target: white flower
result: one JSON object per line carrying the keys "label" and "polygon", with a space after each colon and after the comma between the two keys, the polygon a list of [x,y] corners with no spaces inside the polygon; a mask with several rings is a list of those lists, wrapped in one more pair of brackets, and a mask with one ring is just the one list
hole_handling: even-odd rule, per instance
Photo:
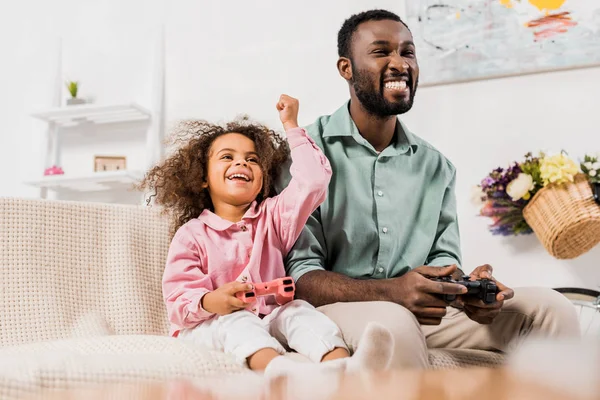
{"label": "white flower", "polygon": [[486,196],[485,194],[479,185],[476,185],[471,188],[471,205],[472,203],[475,207],[479,207],[482,206],[485,201]]}
{"label": "white flower", "polygon": [[588,172],[589,176],[593,177],[596,176],[597,172],[595,169],[593,169]]}
{"label": "white flower", "polygon": [[591,167],[587,168],[590,169],[599,170],[600,168],[600,162],[596,161],[598,162],[594,162],[591,166]]}
{"label": "white flower", "polygon": [[593,164],[590,162],[586,162],[585,161],[584,166],[589,170],[593,169]]}
{"label": "white flower", "polygon": [[506,190],[507,194],[511,197],[513,201],[516,201],[527,196],[530,190],[532,190],[534,187],[533,179],[531,175],[523,173],[520,173],[517,178],[512,181],[507,185]]}

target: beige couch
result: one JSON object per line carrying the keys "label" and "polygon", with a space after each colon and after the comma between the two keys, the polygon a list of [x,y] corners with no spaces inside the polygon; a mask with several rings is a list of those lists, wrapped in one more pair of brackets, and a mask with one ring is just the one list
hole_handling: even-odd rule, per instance
{"label": "beige couch", "polygon": [[[81,384],[146,380],[170,380],[180,378],[200,380],[228,374],[249,374],[244,366],[236,365],[231,357],[221,353],[188,345],[167,336],[168,325],[161,292],[161,278],[169,242],[167,222],[155,209],[147,207],[43,200],[0,198],[0,386],[0,399],[15,398],[40,388],[70,388]],[[433,368],[496,364],[501,362],[502,356],[487,352],[435,350],[429,353]]]}

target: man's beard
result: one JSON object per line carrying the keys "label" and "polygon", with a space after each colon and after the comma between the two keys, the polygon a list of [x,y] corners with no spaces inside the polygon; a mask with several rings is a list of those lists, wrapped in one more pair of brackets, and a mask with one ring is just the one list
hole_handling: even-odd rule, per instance
{"label": "man's beard", "polygon": [[[418,84],[418,78],[413,87],[409,86],[410,92],[409,99],[406,101],[402,99],[395,102],[391,102],[386,99],[381,91],[377,92],[375,82],[370,77],[369,73],[362,70],[356,70],[353,75],[352,84],[357,97],[366,111],[375,116],[380,117],[385,117],[407,113],[412,107]],[[412,76],[409,75],[409,81],[407,85],[412,84]],[[383,88],[383,82],[381,82],[380,88]]]}

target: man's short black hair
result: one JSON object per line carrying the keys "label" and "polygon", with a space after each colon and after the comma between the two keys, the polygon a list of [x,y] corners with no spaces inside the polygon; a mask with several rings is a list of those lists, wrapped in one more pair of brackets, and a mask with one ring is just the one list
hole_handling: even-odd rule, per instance
{"label": "man's short black hair", "polygon": [[351,48],[352,38],[358,27],[362,23],[370,21],[393,20],[402,23],[408,30],[408,26],[403,22],[399,16],[389,11],[380,9],[366,11],[353,15],[344,21],[344,22],[338,33],[338,53],[339,57],[351,58]]}

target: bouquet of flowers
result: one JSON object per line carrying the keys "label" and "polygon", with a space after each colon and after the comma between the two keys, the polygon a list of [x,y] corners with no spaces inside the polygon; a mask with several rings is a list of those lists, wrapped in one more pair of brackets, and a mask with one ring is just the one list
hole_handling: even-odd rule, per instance
{"label": "bouquet of flowers", "polygon": [[600,155],[586,155],[579,165],[565,153],[549,155],[541,153],[537,157],[530,153],[526,154],[524,160],[520,162],[514,162],[506,168],[496,168],[477,185],[474,192],[474,200],[482,205],[480,215],[491,218],[493,222],[489,228],[492,234],[505,236],[512,235],[529,234],[534,232],[527,222],[523,214],[524,209],[539,190],[550,185],[558,185],[569,182],[573,182],[577,174],[585,174],[589,182],[597,189],[600,185]]}

